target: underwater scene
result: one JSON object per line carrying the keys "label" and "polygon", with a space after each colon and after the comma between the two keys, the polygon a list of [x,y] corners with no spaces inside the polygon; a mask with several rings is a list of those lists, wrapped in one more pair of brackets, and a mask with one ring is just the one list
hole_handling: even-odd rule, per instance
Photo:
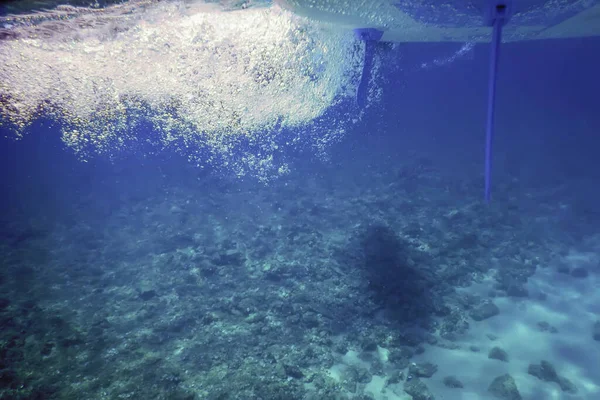
{"label": "underwater scene", "polygon": [[237,0],[26,1],[3,1],[0,10],[0,399],[149,400],[599,400],[600,390],[600,1],[547,1]]}

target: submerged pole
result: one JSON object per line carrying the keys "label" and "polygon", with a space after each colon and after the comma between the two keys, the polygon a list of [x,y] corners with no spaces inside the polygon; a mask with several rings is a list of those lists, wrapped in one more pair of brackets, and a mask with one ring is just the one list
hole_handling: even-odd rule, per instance
{"label": "submerged pole", "polygon": [[503,25],[507,22],[509,17],[507,2],[492,2],[487,20],[487,24],[493,27],[492,38],[490,52],[490,59],[488,89],[488,98],[486,128],[485,157],[485,192],[484,197],[486,202],[489,202],[491,197],[491,181],[492,159],[492,148],[494,132],[496,87],[499,52]]}
{"label": "submerged pole", "polygon": [[383,35],[383,31],[372,28],[359,28],[354,30],[355,36],[360,40],[364,41],[365,47],[362,73],[360,81],[357,88],[356,97],[356,102],[359,108],[363,109],[366,105],[368,97],[368,86],[371,79],[373,64],[373,59],[375,55],[376,45]]}

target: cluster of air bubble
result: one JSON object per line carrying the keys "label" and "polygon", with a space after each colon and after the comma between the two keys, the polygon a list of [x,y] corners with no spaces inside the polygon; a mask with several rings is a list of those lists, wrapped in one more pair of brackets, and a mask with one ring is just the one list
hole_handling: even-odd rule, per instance
{"label": "cluster of air bubble", "polygon": [[[317,138],[316,145],[323,147],[343,134],[346,125],[340,121],[324,126],[314,125],[328,109],[354,94],[353,82],[360,71],[361,54],[351,34],[329,25],[300,18],[276,6],[224,12],[199,3],[192,6],[174,3],[149,3],[142,7],[132,8],[124,13],[122,6],[86,12],[70,8],[62,10],[69,16],[28,25],[17,19],[9,24],[4,20],[4,28],[10,28],[12,38],[0,41],[0,111],[2,120],[20,136],[39,116],[50,117],[60,123],[64,142],[84,158],[96,153],[112,154],[141,140],[152,141],[156,145],[181,151],[199,165],[221,164],[241,175],[250,173],[264,179],[286,172],[289,167],[275,155],[280,151],[276,137],[282,132],[296,131],[294,142],[302,142],[302,136]],[[149,121],[154,137],[140,134]]]}

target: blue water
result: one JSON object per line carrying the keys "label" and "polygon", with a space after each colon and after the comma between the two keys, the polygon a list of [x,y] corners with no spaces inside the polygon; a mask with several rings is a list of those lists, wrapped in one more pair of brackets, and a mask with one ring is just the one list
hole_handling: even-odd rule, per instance
{"label": "blue water", "polygon": [[[472,55],[442,66],[419,67],[455,53],[460,44],[405,44],[379,54],[386,62],[380,76],[385,82],[382,102],[371,107],[324,162],[309,151],[287,153],[292,172],[268,185],[196,168],[176,154],[126,154],[112,161],[99,157],[83,163],[62,146],[58,130],[40,119],[22,141],[2,140],[0,151],[0,399],[377,399],[402,399],[407,393],[444,399],[483,399],[495,392],[494,381],[510,374],[524,399],[595,399],[600,397],[600,373],[594,363],[600,339],[600,316],[593,288],[600,280],[600,158],[600,39],[578,39],[509,44],[503,46],[499,68],[492,202],[483,204],[483,158],[488,56],[486,45],[476,45]],[[536,335],[527,353],[515,347],[528,341],[515,329],[506,329],[514,320]],[[557,376],[540,366],[543,359],[551,363]],[[450,367],[459,363],[472,366],[480,372]]]}

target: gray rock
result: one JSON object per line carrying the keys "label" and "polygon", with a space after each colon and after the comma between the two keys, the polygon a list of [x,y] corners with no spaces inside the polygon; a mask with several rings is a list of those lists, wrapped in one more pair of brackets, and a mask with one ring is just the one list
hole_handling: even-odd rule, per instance
{"label": "gray rock", "polygon": [[404,379],[404,373],[401,371],[395,371],[389,374],[385,384],[386,387],[392,384],[397,384],[403,381]]}
{"label": "gray rock", "polygon": [[554,367],[550,362],[542,360],[540,364],[530,364],[528,369],[528,373],[536,377],[541,380],[549,382],[554,382],[558,384],[563,392],[574,394],[578,391],[577,387],[568,379],[559,375],[556,371]]}
{"label": "gray rock", "polygon": [[413,379],[413,380],[406,382],[404,386],[404,391],[411,396],[413,400],[435,400],[435,397],[431,393],[428,388],[423,382],[418,379]]}
{"label": "gray rock", "polygon": [[462,388],[464,387],[461,381],[460,381],[454,376],[446,376],[443,380],[443,382],[446,387],[453,388]]}
{"label": "gray rock", "polygon": [[399,349],[394,349],[389,352],[388,361],[396,367],[396,368],[403,369],[409,366],[410,362],[410,358],[413,354],[413,352],[409,350]]}
{"label": "gray rock", "polygon": [[559,385],[562,391],[568,393],[572,394],[576,394],[578,391],[577,387],[568,379],[564,377],[560,376],[559,377],[559,381],[557,382]]}
{"label": "gray rock", "polygon": [[506,351],[498,347],[493,347],[488,354],[488,358],[490,359],[494,359],[506,362],[508,362],[508,355]]}
{"label": "gray rock", "polygon": [[559,265],[557,268],[557,272],[563,274],[570,274],[570,267],[566,265]]}
{"label": "gray rock", "polygon": [[598,321],[594,324],[593,329],[593,339],[597,341],[600,341],[600,321]]}
{"label": "gray rock", "polygon": [[589,275],[589,273],[587,269],[583,267],[577,267],[573,269],[572,269],[570,273],[572,277],[579,278],[587,278]]}
{"label": "gray rock", "polygon": [[283,368],[286,375],[292,378],[299,379],[303,378],[305,376],[304,375],[298,366],[287,364],[283,364]]}
{"label": "gray rock", "polygon": [[492,317],[499,314],[499,309],[493,302],[489,301],[478,306],[471,310],[470,315],[475,321],[481,321]]}
{"label": "gray rock", "polygon": [[378,346],[376,342],[372,340],[368,339],[362,343],[362,350],[366,352],[372,352],[377,350]]}
{"label": "gray rock", "polygon": [[529,297],[529,293],[527,289],[524,285],[518,284],[511,284],[506,288],[506,292],[509,297],[518,297],[522,298],[525,297]]}
{"label": "gray rock", "polygon": [[495,397],[499,399],[506,400],[523,400],[519,392],[515,382],[511,375],[505,374],[494,379],[488,388],[488,391]]}
{"label": "gray rock", "polygon": [[11,301],[10,300],[6,298],[0,297],[0,311],[2,311],[8,307],[11,303]]}
{"label": "gray rock", "polygon": [[549,323],[545,321],[541,321],[537,323],[538,328],[543,332],[555,333],[559,333],[558,332],[557,328],[549,324]]}
{"label": "gray rock", "polygon": [[409,368],[409,374],[418,377],[424,377],[429,378],[433,376],[438,368],[436,364],[428,363],[411,364]]}
{"label": "gray rock", "polygon": [[528,368],[528,373],[536,377],[541,380],[551,382],[558,382],[558,375],[555,369],[552,364],[546,361],[541,361],[541,364],[530,364]]}

